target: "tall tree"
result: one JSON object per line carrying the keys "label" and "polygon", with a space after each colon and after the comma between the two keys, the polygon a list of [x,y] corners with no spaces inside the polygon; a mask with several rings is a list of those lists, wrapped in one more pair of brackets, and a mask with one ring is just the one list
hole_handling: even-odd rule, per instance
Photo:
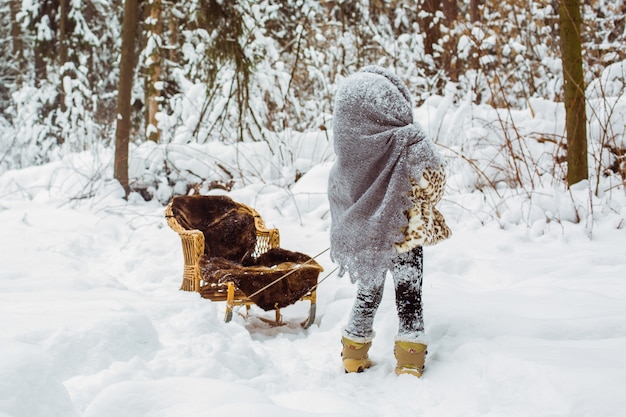
{"label": "tall tree", "polygon": [[128,196],[130,190],[128,168],[129,147],[131,124],[131,99],[134,69],[135,55],[135,43],[137,28],[137,21],[139,5],[139,0],[125,0],[123,16],[122,41],[119,75],[117,106],[116,131],[114,170],[114,178],[118,180]]}
{"label": "tall tree", "polygon": [[[218,91],[222,89],[224,80],[230,79],[231,84],[228,102],[233,101],[234,109],[227,105],[222,107],[222,123],[228,118],[223,116],[233,109],[237,118],[236,124],[238,141],[244,141],[245,132],[249,132],[251,124],[247,122],[252,119],[252,124],[257,125],[250,101],[249,89],[253,70],[253,63],[245,44],[249,40],[244,11],[245,1],[240,0],[234,1],[199,0],[196,17],[198,28],[210,33],[212,39],[205,51],[206,55],[206,60],[209,64],[205,79],[210,98],[205,102],[202,112],[208,111]],[[232,75],[225,74],[224,69],[231,67]],[[199,124],[194,134],[198,132]]]}
{"label": "tall tree", "polygon": [[160,136],[158,126],[158,122],[156,116],[159,110],[159,104],[161,100],[161,92],[162,86],[160,85],[162,70],[162,50],[163,42],[162,38],[163,32],[162,11],[161,0],[150,0],[148,7],[149,11],[148,38],[147,53],[149,57],[147,86],[146,91],[147,115],[147,138],[158,143]]}
{"label": "tall tree", "polygon": [[10,6],[11,26],[12,49],[16,64],[15,63],[17,73],[16,80],[16,84],[19,86],[23,80],[23,74],[25,70],[25,63],[23,50],[24,46],[21,25],[18,19],[18,15],[21,9],[21,0],[11,0]]}
{"label": "tall tree", "polygon": [[473,22],[477,22],[479,19],[479,7],[481,3],[481,0],[470,0],[469,9],[469,13],[470,21]]}
{"label": "tall tree", "polygon": [[421,11],[418,15],[420,19],[419,23],[421,32],[425,33],[424,44],[424,50],[427,55],[433,56],[435,52],[435,45],[441,36],[440,25],[440,18],[437,13],[441,10],[441,0],[422,0],[422,4],[417,6],[421,7]]}
{"label": "tall tree", "polygon": [[34,54],[35,76],[35,85],[38,86],[48,78],[48,65],[53,59],[57,52],[56,48],[55,37],[57,29],[57,15],[59,7],[59,0],[43,0],[38,2],[38,6],[32,19],[30,28],[35,37]]}
{"label": "tall tree", "polygon": [[580,31],[581,25],[580,0],[560,0],[559,5],[560,35],[560,42],[564,80],[564,96],[566,115],[567,157],[568,172],[567,179],[570,186],[580,181],[588,178],[586,123],[585,94],[582,59],[582,51]]}
{"label": "tall tree", "polygon": [[58,42],[59,44],[58,54],[59,64],[62,69],[61,77],[60,99],[60,107],[61,111],[66,111],[65,91],[63,87],[63,79],[67,74],[67,66],[69,54],[70,35],[69,22],[69,14],[70,4],[69,0],[60,0],[59,7],[60,7],[59,30]]}
{"label": "tall tree", "polygon": [[456,35],[454,30],[459,14],[459,8],[456,0],[443,0],[442,7],[443,6],[445,35],[441,41],[442,43],[442,47],[441,64],[446,71],[451,81],[458,82],[460,69],[458,66],[457,59],[456,46],[458,42],[458,35]]}

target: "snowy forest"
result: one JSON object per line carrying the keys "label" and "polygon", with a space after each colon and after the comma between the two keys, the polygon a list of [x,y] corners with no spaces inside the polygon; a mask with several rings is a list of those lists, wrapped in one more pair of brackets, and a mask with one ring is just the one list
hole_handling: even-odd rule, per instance
{"label": "snowy forest", "polygon": [[[163,155],[186,144],[264,142],[272,155],[283,155],[279,165],[289,164],[288,139],[295,132],[327,131],[332,118],[333,95],[339,80],[365,65],[377,64],[390,68],[405,81],[419,106],[442,98],[447,104],[446,113],[456,109],[456,117],[430,132],[453,158],[461,158],[474,169],[476,187],[498,188],[498,184],[529,190],[539,187],[545,173],[558,183],[566,181],[566,134],[561,125],[549,132],[525,129],[514,115],[525,110],[534,118],[564,104],[564,89],[559,26],[559,1],[402,0],[282,1],[153,0],[124,2],[113,0],[6,0],[0,5],[2,62],[0,66],[0,172],[56,161],[71,153],[115,149],[116,129],[127,131],[125,140],[130,141],[130,177],[124,185],[150,199],[157,195],[165,202],[173,195],[213,187],[230,188],[248,174],[215,160],[205,173],[176,166]],[[580,32],[587,103],[589,173],[594,194],[601,193],[600,178],[609,176],[623,183],[626,172],[623,111],[624,79],[626,52],[625,7],[622,1],[597,0],[582,3]],[[118,92],[123,79],[129,79],[128,126],[116,126],[116,114],[120,113]],[[143,172],[133,160],[133,155],[162,154],[162,161],[152,160],[150,172]],[[306,168],[296,167],[283,182],[288,185],[296,181]],[[124,29],[131,30],[127,56],[122,58]],[[493,108],[497,115],[484,120],[477,109]],[[483,129],[483,133],[467,134],[469,128]]]}
{"label": "snowy forest", "polygon": [[[192,417],[242,415],[265,417],[396,417],[400,416],[529,417],[622,417],[626,408],[626,256],[626,4],[617,0],[0,0],[0,249],[0,417]],[[330,254],[329,174],[334,165],[333,108],[337,89],[347,76],[375,63],[397,74],[412,94],[414,121],[422,127],[446,161],[446,191],[437,206],[453,233],[449,239],[423,249],[423,312],[428,346],[423,376],[395,375],[394,341],[399,322],[392,279],[386,280],[369,353],[372,366],[361,373],[344,373],[341,335],[353,305],[357,286],[339,274]],[[185,287],[189,252],[175,228],[168,213],[173,197],[196,194],[227,197],[255,209],[282,248],[311,256],[323,269],[315,286],[315,302],[301,299],[277,311],[207,299]]]}

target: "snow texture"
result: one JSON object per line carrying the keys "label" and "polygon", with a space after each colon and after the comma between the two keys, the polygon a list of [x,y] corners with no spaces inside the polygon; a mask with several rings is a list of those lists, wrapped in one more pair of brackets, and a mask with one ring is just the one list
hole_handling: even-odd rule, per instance
{"label": "snow texture", "polygon": [[[282,310],[285,326],[273,327],[260,319],[274,316],[253,307],[247,320],[237,311],[231,323],[223,323],[224,304],[201,299],[198,294],[179,291],[183,269],[182,243],[164,220],[164,200],[183,187],[188,170],[213,170],[215,157],[226,167],[240,166],[247,179],[228,194],[236,200],[256,208],[270,227],[279,227],[282,247],[314,255],[328,249],[330,223],[327,184],[332,158],[325,135],[292,133],[286,140],[290,154],[279,161],[265,144],[143,145],[131,148],[131,177],[161,177],[165,156],[171,167],[185,167],[176,183],[159,183],[150,202],[133,193],[127,201],[112,176],[112,151],[100,148],[66,156],[46,165],[0,173],[0,417],[124,417],[252,415],[273,417],[312,416],[370,417],[391,416],[621,417],[626,409],[626,256],[626,197],[620,180],[608,173],[564,190],[545,169],[557,146],[549,141],[532,141],[532,131],[546,136],[563,131],[562,104],[533,100],[534,111],[509,112],[521,134],[529,138],[525,143],[511,142],[536,163],[536,171],[518,171],[534,188],[508,187],[507,157],[494,146],[503,133],[492,130],[500,114],[492,108],[461,103],[456,108],[444,97],[433,97],[414,114],[429,134],[438,132],[449,148],[444,153],[453,169],[440,208],[454,232],[453,238],[424,249],[423,312],[429,353],[423,378],[394,375],[393,345],[398,326],[393,285],[389,278],[374,323],[375,337],[369,353],[374,365],[363,374],[344,374],[340,358],[342,330],[348,320],[357,287],[348,279],[337,277],[327,251],[317,258],[323,267],[315,323],[305,331],[299,324],[308,315],[308,302],[299,302]],[[482,186],[476,166],[492,178],[495,188]],[[463,149],[470,151],[475,167],[455,155]],[[289,180],[296,172],[307,173],[296,182]],[[202,193],[227,193],[203,188]],[[599,140],[591,131],[591,146]]]}

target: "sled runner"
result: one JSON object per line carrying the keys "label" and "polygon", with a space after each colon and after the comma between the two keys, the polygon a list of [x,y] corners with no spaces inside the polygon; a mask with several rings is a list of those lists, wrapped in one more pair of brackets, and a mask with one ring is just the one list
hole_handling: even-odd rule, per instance
{"label": "sled runner", "polygon": [[231,321],[234,306],[246,306],[246,312],[254,303],[265,311],[276,310],[276,325],[281,323],[280,309],[301,300],[310,300],[309,316],[302,326],[307,327],[314,322],[316,311],[316,289],[318,276],[323,269],[311,256],[280,248],[280,238],[278,229],[267,229],[262,218],[253,208],[237,202],[226,196],[183,196],[174,198],[166,209],[165,215],[169,226],[178,233],[182,241],[184,260],[183,280],[181,290],[198,292],[204,298],[214,301],[226,301],[225,323]]}

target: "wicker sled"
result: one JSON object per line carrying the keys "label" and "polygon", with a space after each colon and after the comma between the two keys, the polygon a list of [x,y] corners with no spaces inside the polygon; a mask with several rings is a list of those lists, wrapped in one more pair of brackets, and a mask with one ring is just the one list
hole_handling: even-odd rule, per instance
{"label": "wicker sled", "polygon": [[167,207],[165,213],[168,224],[181,237],[184,259],[184,269],[181,290],[198,292],[202,297],[214,301],[226,301],[225,323],[231,321],[234,306],[246,306],[246,311],[254,304],[265,310],[275,310],[275,324],[281,324],[280,309],[301,300],[310,300],[309,316],[302,326],[307,327],[314,322],[316,311],[316,287],[319,274],[324,269],[308,255],[279,248],[280,239],[278,229],[267,229],[260,215],[252,208],[224,196],[185,196],[174,198]]}

